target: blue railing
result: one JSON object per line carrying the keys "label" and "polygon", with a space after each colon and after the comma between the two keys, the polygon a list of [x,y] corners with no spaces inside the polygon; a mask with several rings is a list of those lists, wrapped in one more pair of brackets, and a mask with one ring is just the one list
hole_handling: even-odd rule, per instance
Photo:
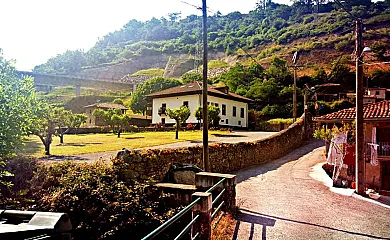
{"label": "blue railing", "polygon": [[[148,240],[153,239],[183,216],[185,214],[189,212],[200,200],[200,198],[197,198],[183,209],[171,218],[165,222],[160,226],[143,238],[141,239],[144,240]],[[174,240],[178,240],[182,238],[191,228],[196,222],[198,220],[199,216],[200,215],[195,215],[197,216],[193,216],[193,218],[185,227],[174,239]],[[217,186],[223,183],[226,179],[227,178],[223,178],[209,189],[205,193],[210,193],[217,188]],[[222,207],[224,203],[224,201],[223,201],[216,207],[211,216],[213,220]],[[223,189],[212,202],[212,206],[214,207],[220,198],[221,198],[225,191],[225,189]],[[191,238],[193,240],[197,238],[200,234],[199,232],[195,232]]]}

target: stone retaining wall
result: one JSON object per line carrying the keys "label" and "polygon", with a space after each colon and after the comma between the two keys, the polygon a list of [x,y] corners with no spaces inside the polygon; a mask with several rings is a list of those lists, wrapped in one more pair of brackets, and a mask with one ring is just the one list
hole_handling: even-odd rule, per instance
{"label": "stone retaining wall", "polygon": [[[231,173],[278,158],[297,148],[303,143],[304,139],[303,120],[299,120],[288,128],[271,137],[254,142],[248,142],[232,144],[222,143],[210,144],[209,149],[209,153],[212,170],[212,172],[225,173]],[[123,179],[147,179],[151,177],[158,181],[162,180],[172,163],[191,163],[203,169],[202,158],[202,146],[190,147],[175,149],[130,150],[125,156],[120,159],[113,160],[114,166],[118,168]]]}

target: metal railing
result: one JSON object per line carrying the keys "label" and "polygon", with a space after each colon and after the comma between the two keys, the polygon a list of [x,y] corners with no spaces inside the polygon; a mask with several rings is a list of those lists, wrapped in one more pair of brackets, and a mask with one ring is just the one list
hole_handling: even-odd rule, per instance
{"label": "metal railing", "polygon": [[378,156],[390,156],[390,142],[379,142],[378,145],[379,145],[378,148]]}
{"label": "metal railing", "polygon": [[[183,216],[185,214],[189,212],[200,200],[200,198],[197,198],[183,209],[171,218],[165,222],[160,226],[140,240],[148,240],[153,239]],[[191,228],[195,224],[199,217],[198,213],[195,217],[194,215],[192,219],[184,228],[173,240],[178,240],[182,238]],[[222,191],[213,199],[212,204],[213,209],[216,204],[222,197],[226,189],[222,189]],[[214,219],[222,207],[225,202],[223,200],[215,209],[211,215],[211,218]],[[226,178],[223,178],[210,188],[205,193],[210,193],[226,180]],[[195,236],[191,236],[191,240],[195,239],[200,235],[199,231],[192,234]],[[218,223],[220,218],[219,218],[217,222]]]}
{"label": "metal railing", "polygon": [[[390,157],[390,142],[379,142],[376,144],[380,145],[377,147],[377,153],[379,157]],[[371,159],[371,148],[369,144],[367,143],[365,147],[365,153],[366,159]]]}
{"label": "metal railing", "polygon": [[[200,198],[197,198],[183,209],[167,221],[143,238],[141,239],[143,240],[147,240],[152,239],[157,236],[168,227],[170,226],[180,218],[186,213],[190,211],[194,205],[198,203],[200,200]],[[198,214],[183,230],[178,236],[176,236],[175,240],[177,240],[184,236],[185,234],[191,227],[196,221],[199,216]],[[197,235],[199,234],[194,234]]]}
{"label": "metal railing", "polygon": [[[222,207],[224,203],[224,201],[222,201],[216,208],[213,212],[211,216],[212,220],[213,220]],[[222,184],[226,179],[227,178],[222,178],[222,179],[209,189],[205,192],[208,193],[212,193],[212,191],[216,189],[218,185]],[[212,202],[212,207],[214,208],[219,199],[221,198],[225,191],[225,189],[223,189],[215,198]]]}

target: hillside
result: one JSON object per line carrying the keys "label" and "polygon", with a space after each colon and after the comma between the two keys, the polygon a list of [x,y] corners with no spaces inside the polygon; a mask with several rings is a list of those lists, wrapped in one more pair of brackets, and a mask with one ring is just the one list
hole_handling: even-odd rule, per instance
{"label": "hillside", "polygon": [[[237,60],[242,62],[248,59],[247,53],[264,63],[268,63],[267,58],[274,55],[287,56],[297,50],[303,51],[309,58],[302,60],[313,64],[325,64],[337,58],[340,53],[351,54],[353,50],[353,39],[350,35],[354,27],[353,22],[349,15],[331,2],[319,6],[318,13],[312,13],[315,6],[303,4],[299,1],[291,6],[276,4],[271,2],[266,5],[259,4],[248,15],[235,12],[223,16],[218,12],[209,17],[209,47],[211,59],[220,58],[225,55],[224,59],[233,65]],[[109,33],[97,42],[94,47],[86,52],[78,51],[68,51],[50,59],[44,64],[35,67],[34,71],[49,73],[78,75],[96,71],[101,68],[105,69],[110,72],[118,72],[120,68],[128,70],[120,74],[131,74],[143,69],[156,68],[164,69],[170,56],[177,58],[191,58],[198,59],[201,55],[201,16],[191,15],[179,21],[179,14],[171,14],[169,19],[158,19],[154,18],[145,22],[134,20],[129,21],[122,29]],[[359,1],[344,1],[353,15],[364,18],[366,27],[365,40],[369,41],[382,40],[390,47],[388,36],[390,24],[390,5],[388,1],[369,4],[370,1],[361,0]],[[310,56],[310,51],[315,53]]]}
{"label": "hillside", "polygon": [[[255,100],[251,108],[259,111],[256,116],[275,117],[291,117],[292,109],[293,76],[291,58],[295,51],[300,51],[297,86],[298,90],[298,113],[303,112],[303,89],[306,84],[310,87],[325,83],[339,83],[346,92],[355,92],[355,65],[353,56],[355,36],[354,32],[355,24],[349,13],[364,20],[365,30],[363,38],[365,46],[370,46],[373,52],[365,54],[365,81],[371,86],[390,88],[388,81],[390,74],[387,65],[377,65],[376,63],[390,60],[387,49],[390,49],[390,1],[372,3],[368,0],[344,0],[345,10],[339,9],[337,5],[329,1],[318,6],[311,4],[315,1],[298,0],[291,6],[276,4],[268,0],[261,4],[248,14],[234,12],[224,16],[218,13],[209,17],[209,83],[228,86],[230,91]],[[136,97],[144,98],[142,90],[155,81],[169,81],[165,78],[181,78],[186,81],[203,78],[197,73],[192,73],[182,77],[184,73],[202,69],[201,54],[201,20],[199,16],[192,15],[180,20],[177,14],[171,14],[170,19],[154,19],[144,22],[132,20],[119,31],[111,32],[97,42],[95,46],[86,52],[78,51],[68,51],[51,59],[46,63],[36,67],[35,71],[48,73],[73,75],[85,77],[138,82],[140,90],[132,96],[131,102],[135,105],[140,104]],[[321,103],[321,110],[315,114],[323,114],[351,103],[340,101],[332,103]],[[144,83],[148,78],[163,74],[163,78],[153,79]],[[145,112],[144,108],[131,108],[135,112]],[[310,103],[309,109],[314,113],[314,103]]]}

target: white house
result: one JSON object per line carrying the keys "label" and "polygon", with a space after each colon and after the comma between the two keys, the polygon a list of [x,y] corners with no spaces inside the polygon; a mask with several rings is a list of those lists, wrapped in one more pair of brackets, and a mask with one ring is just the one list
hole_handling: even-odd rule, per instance
{"label": "white house", "polygon": [[[188,106],[191,112],[191,115],[187,121],[187,123],[196,123],[198,122],[194,115],[195,110],[200,106],[202,106],[202,84],[198,82],[192,82],[185,85],[175,87],[153,93],[147,96],[152,102],[152,124],[162,123],[163,124],[175,124],[174,120],[165,115],[165,110],[168,108],[173,109],[178,108],[184,105]],[[208,103],[216,106],[220,108],[221,126],[227,126],[247,128],[248,126],[248,103],[252,101],[251,99],[229,92],[228,87],[215,87],[208,84]]]}
{"label": "white house", "polygon": [[386,90],[388,89],[384,88],[366,88],[367,94],[367,95],[371,96],[375,96],[378,101],[381,101],[386,99]]}

